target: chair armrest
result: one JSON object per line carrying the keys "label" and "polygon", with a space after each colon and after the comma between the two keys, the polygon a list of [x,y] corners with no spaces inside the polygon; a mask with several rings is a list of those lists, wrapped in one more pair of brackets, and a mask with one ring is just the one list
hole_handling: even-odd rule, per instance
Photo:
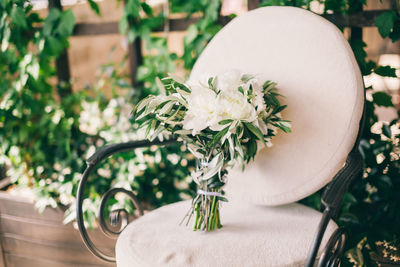
{"label": "chair armrest", "polygon": [[349,186],[354,179],[361,175],[363,163],[361,155],[358,150],[354,150],[349,154],[344,166],[335,176],[332,180],[326,187],[322,196],[321,201],[324,208],[330,208],[332,211],[332,218],[336,219],[338,215],[343,197]]}
{"label": "chair armrest", "polygon": [[163,141],[157,140],[151,141],[145,140],[125,142],[123,143],[111,144],[104,146],[99,149],[91,156],[86,161],[88,165],[96,165],[101,161],[109,156],[120,152],[129,151],[137,148],[144,147],[148,147],[154,145],[164,145],[174,143],[176,142],[176,139],[172,139]]}
{"label": "chair armrest", "polygon": [[[148,147],[154,145],[166,145],[176,143],[176,139],[162,141],[158,140],[150,141],[146,140],[121,143],[107,145],[97,150],[87,161],[87,166],[84,172],[81,180],[78,186],[76,206],[76,215],[78,228],[84,243],[91,253],[102,260],[110,262],[115,262],[115,257],[107,255],[98,249],[91,240],[85,228],[83,216],[83,204],[85,188],[90,174],[99,162],[108,157],[116,153],[126,151],[133,150],[137,148]],[[136,208],[139,212],[140,215],[144,215],[142,209],[135,195],[130,191],[120,188],[112,188],[106,192],[102,198],[98,214],[98,220],[102,231],[109,236],[113,236],[117,235],[125,228],[128,223],[128,215],[127,211],[119,209],[111,212],[112,221],[111,224],[117,224],[117,221],[122,220],[120,231],[117,232],[110,230],[103,216],[107,200],[117,193],[124,193],[129,197]]]}
{"label": "chair armrest", "polygon": [[[361,173],[362,167],[362,158],[358,150],[355,149],[350,152],[343,168],[336,174],[332,180],[326,187],[321,200],[324,210],[319,226],[308,255],[306,266],[309,267],[313,267],[325,232],[328,224],[331,219],[336,219],[338,215],[343,197],[351,182]],[[341,241],[344,246],[344,238],[340,234]],[[329,241],[325,250],[329,249],[329,243]],[[319,266],[325,263],[320,261]],[[336,253],[334,257],[341,256]],[[329,250],[324,252],[328,254]],[[330,242],[336,241],[334,240]]]}

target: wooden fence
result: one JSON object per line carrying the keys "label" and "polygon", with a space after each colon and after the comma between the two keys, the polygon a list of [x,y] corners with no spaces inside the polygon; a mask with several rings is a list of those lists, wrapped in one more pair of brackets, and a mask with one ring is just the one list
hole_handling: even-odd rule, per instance
{"label": "wooden fence", "polygon": [[[358,12],[347,16],[328,14],[322,16],[324,17],[339,27],[350,27],[352,35],[357,38],[362,38],[362,27],[370,27],[375,26],[375,18],[388,10],[378,10],[362,11],[362,7],[361,5]],[[83,36],[115,34],[119,34],[118,22],[107,22],[103,23],[79,23],[75,25],[73,36]],[[128,48],[130,73],[132,85],[136,85],[136,76],[137,68],[141,65],[142,61],[141,41],[138,37],[133,44],[129,44],[129,50]],[[68,51],[63,51],[56,61],[56,65],[58,81],[60,83],[69,82],[71,77],[70,72],[70,66],[68,56]],[[172,19],[168,20],[169,31],[183,31],[187,29],[189,25],[194,23],[199,19],[195,18],[188,19]],[[49,0],[49,8],[55,8],[62,9],[61,0]],[[248,9],[251,10],[257,8],[260,4],[260,0],[248,0]],[[229,17],[221,16],[219,19],[222,25],[226,24],[230,21]],[[157,32],[162,32],[164,28],[163,25],[154,31]],[[71,92],[67,90],[62,92],[64,95]]]}

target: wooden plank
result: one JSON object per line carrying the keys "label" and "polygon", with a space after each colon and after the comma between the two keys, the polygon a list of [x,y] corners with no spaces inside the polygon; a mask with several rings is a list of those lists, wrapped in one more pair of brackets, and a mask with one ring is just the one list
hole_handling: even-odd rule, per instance
{"label": "wooden plank", "polygon": [[[3,248],[3,244],[2,244],[3,242],[1,238],[0,239],[0,267],[6,267],[5,262],[5,253]],[[0,234],[1,232],[1,224],[0,226]]]}
{"label": "wooden plank", "polygon": [[[192,18],[187,18],[189,19],[184,18],[172,19],[168,19],[169,27],[169,31],[184,31],[192,24],[196,23],[199,19],[198,17],[194,17]],[[156,28],[153,32],[164,32],[164,25],[159,26],[161,27]]]}
{"label": "wooden plank", "polygon": [[48,3],[49,3],[48,7],[49,9],[54,8],[56,8],[62,10],[62,8],[61,1],[59,0],[49,0]]}
{"label": "wooden plank", "polygon": [[[70,223],[66,225],[61,222],[56,223],[43,220],[28,219],[24,218],[1,214],[0,216],[2,233],[5,234],[14,234],[36,240],[40,240],[50,242],[59,242],[75,244],[84,244],[78,230],[74,228]],[[98,229],[88,231],[88,232],[93,242],[99,246],[103,250],[110,253],[113,253],[116,240],[109,238]],[[47,233],[44,236],[43,233]]]}
{"label": "wooden plank", "polygon": [[37,257],[29,257],[18,255],[7,253],[6,252],[5,257],[7,263],[7,267],[28,267],[26,266],[33,267],[115,267],[116,265],[117,264],[109,263],[87,264],[76,263],[72,265],[68,263],[64,263],[55,261],[42,259]]}
{"label": "wooden plank", "polygon": [[378,16],[388,11],[389,10],[369,10],[365,11],[352,14],[346,16],[329,14],[323,15],[323,17],[327,19],[336,25],[342,27],[374,27],[375,25],[375,21]]}
{"label": "wooden plank", "polygon": [[5,262],[5,253],[3,249],[2,242],[0,239],[0,254],[1,252],[0,259],[0,267],[6,267]]}
{"label": "wooden plank", "polygon": [[[325,14],[322,16],[338,26],[345,27],[375,27],[375,19],[380,15],[389,10],[369,10],[367,11],[361,12],[345,16],[341,15]],[[118,22],[106,22],[102,23],[76,23],[73,36],[109,35],[110,34],[119,34]],[[183,18],[177,19],[169,19],[170,31],[184,31],[192,24],[197,22],[199,18],[191,18],[187,19]],[[222,16],[218,19],[223,26],[231,20],[231,18],[227,16]],[[165,30],[163,25],[154,30],[154,32],[162,32]],[[253,5],[260,1],[255,0],[249,3],[251,9],[253,9]]]}
{"label": "wooden plank", "polygon": [[119,26],[117,22],[107,22],[103,23],[79,23],[75,25],[73,36],[81,36],[100,35],[115,34],[119,34]]}
{"label": "wooden plank", "polygon": [[[41,259],[46,259],[46,253],[51,254],[49,260],[64,262],[68,262],[68,259],[74,259],[75,263],[68,266],[87,266],[84,264],[95,263],[97,267],[102,261],[93,256],[85,246],[78,231],[70,224],[65,225],[62,223],[64,216],[63,210],[59,208],[56,209],[48,208],[40,215],[34,208],[34,202],[30,199],[16,196],[12,196],[4,192],[0,192],[0,228],[1,233],[0,238],[2,242],[4,253],[18,255],[22,257],[35,257],[39,254]],[[98,228],[93,231],[88,231],[92,240],[101,250],[110,255],[114,254],[115,244],[116,240],[111,239],[104,235]],[[5,256],[4,262],[5,266],[17,266],[21,267],[27,265],[10,265]],[[37,250],[31,250],[27,247],[37,247]],[[54,266],[52,265],[37,265],[40,266]],[[79,265],[79,261],[84,265]],[[103,265],[106,266],[114,266],[112,265]],[[13,261],[16,258],[12,257]]]}
{"label": "wooden plank", "polygon": [[252,10],[258,8],[260,4],[260,0],[248,0],[247,3],[248,1],[247,7],[248,5],[248,10]]}
{"label": "wooden plank", "polygon": [[4,192],[0,192],[0,214],[5,214],[20,217],[49,221],[58,222],[62,221],[64,217],[64,211],[59,207],[55,209],[49,208],[45,209],[43,213],[39,213],[38,211],[33,208],[34,206],[33,200],[27,198],[15,196]]}
{"label": "wooden plank", "polygon": [[61,242],[48,242],[40,240],[36,240],[16,235],[8,234],[3,234],[2,236],[5,255],[7,253],[31,258],[35,257],[40,259],[70,264],[72,267],[78,264],[87,265],[101,264],[104,262],[92,255],[91,255],[82,242],[81,244],[69,244]]}

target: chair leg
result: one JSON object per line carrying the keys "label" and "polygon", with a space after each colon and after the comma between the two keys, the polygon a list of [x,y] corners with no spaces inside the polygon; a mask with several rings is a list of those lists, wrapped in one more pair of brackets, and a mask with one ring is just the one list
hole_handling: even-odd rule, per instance
{"label": "chair leg", "polygon": [[340,265],[340,261],[342,257],[344,252],[344,248],[346,240],[346,233],[345,233],[343,228],[338,228],[332,235],[328,241],[320,258],[318,263],[318,267],[336,267]]}

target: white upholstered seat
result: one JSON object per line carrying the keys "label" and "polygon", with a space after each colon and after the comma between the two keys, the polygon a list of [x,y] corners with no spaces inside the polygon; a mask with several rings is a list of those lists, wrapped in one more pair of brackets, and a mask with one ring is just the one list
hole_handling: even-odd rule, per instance
{"label": "white upholstered seat", "polygon": [[[321,213],[293,202],[312,194],[326,185],[342,167],[356,140],[363,107],[363,84],[360,72],[351,49],[340,31],[331,23],[319,16],[299,8],[285,7],[265,7],[247,13],[234,19],[217,34],[202,53],[191,72],[190,79],[200,79],[203,74],[216,74],[231,69],[237,69],[245,73],[257,74],[259,78],[276,82],[281,93],[287,97],[281,101],[289,106],[282,114],[284,118],[292,121],[292,134],[279,134],[273,139],[274,147],[262,149],[251,164],[242,173],[238,168],[229,172],[227,191],[230,201],[222,207],[221,214],[224,227],[211,233],[193,232],[190,228],[177,225],[190,206],[189,202],[182,202],[164,207],[151,212],[129,225],[122,233],[117,243],[116,252],[118,267],[144,266],[225,266],[300,266],[304,264],[312,240],[316,232]],[[331,222],[326,233],[321,248],[337,226]],[[261,205],[281,205],[271,207]]]}
{"label": "white upholstered seat", "polygon": [[[231,201],[223,204],[222,211],[223,228],[209,233],[192,231],[190,227],[178,225],[190,206],[190,202],[184,201],[162,207],[145,215],[132,223],[123,231],[118,240],[116,248],[117,267],[156,267],[160,266],[183,267],[241,267],[272,266],[276,267],[285,266],[304,266],[309,248],[321,217],[321,213],[302,205],[295,203],[277,207],[260,206]],[[325,236],[329,237],[337,227],[335,223],[330,222]],[[321,244],[323,248],[327,239]]]}

